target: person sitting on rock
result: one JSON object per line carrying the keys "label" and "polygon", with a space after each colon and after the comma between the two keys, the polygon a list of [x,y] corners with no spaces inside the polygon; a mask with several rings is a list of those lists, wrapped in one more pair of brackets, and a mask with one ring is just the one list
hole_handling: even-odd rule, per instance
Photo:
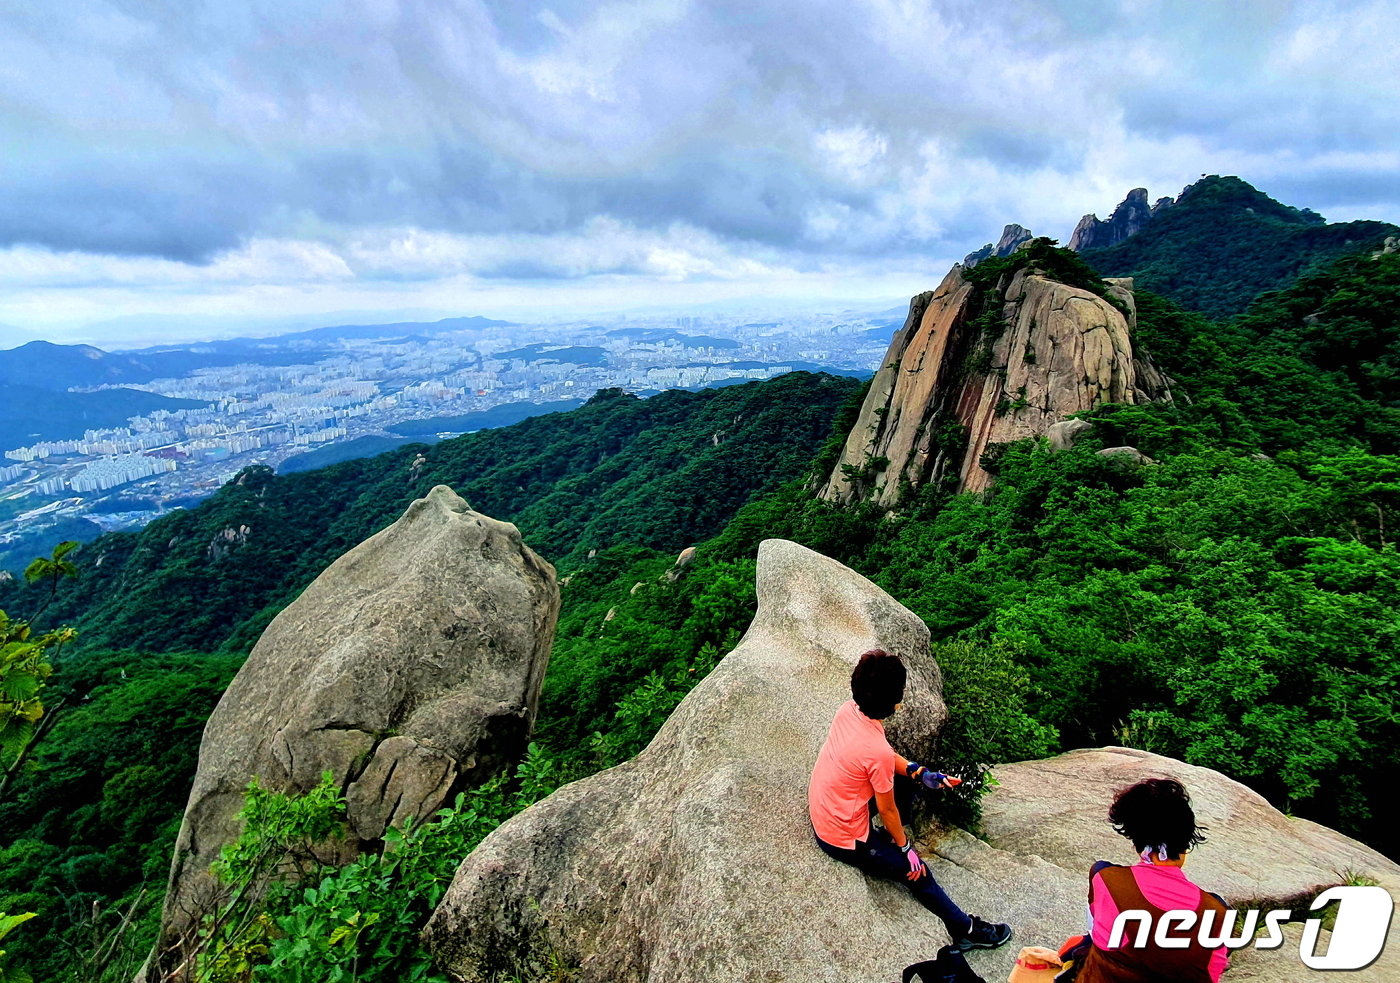
{"label": "person sitting on rock", "polygon": [[[995,948],[1007,943],[1013,933],[1007,924],[990,924],[963,911],[940,887],[906,835],[893,789],[896,774],[920,780],[927,770],[895,753],[886,739],[883,721],[897,710],[904,696],[907,670],[897,656],[877,649],[862,654],[850,680],[853,698],[838,709],[816,761],[809,784],[809,814],[819,847],[830,856],[876,877],[902,882],[920,903],[943,921],[956,949]],[[872,827],[871,800],[883,823],[883,828]],[[937,785],[943,777],[929,773],[928,784]]]}
{"label": "person sitting on rock", "polygon": [[[1226,907],[1220,898],[1197,887],[1182,871],[1187,851],[1205,840],[1203,828],[1196,825],[1189,795],[1180,781],[1154,777],[1118,791],[1107,816],[1117,832],[1131,840],[1141,859],[1130,867],[1100,861],[1093,863],[1090,874],[1089,901],[1090,935],[1064,954],[1076,964],[1074,983],[1217,983],[1227,966],[1228,949],[1202,947],[1196,935],[1206,911],[1214,911],[1211,921],[1218,933]],[[1156,927],[1166,911],[1195,911],[1190,930],[1172,931],[1167,941],[1184,941],[1184,947],[1158,946]],[[1114,925],[1121,911],[1148,911],[1153,929],[1138,946],[1139,921],[1129,921],[1117,947],[1110,947]]]}

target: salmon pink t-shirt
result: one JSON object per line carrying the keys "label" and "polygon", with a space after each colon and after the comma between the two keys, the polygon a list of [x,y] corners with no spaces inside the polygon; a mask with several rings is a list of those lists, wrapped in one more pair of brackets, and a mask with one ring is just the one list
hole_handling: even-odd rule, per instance
{"label": "salmon pink t-shirt", "polygon": [[809,786],[809,814],[817,837],[831,846],[848,849],[867,839],[870,831],[869,802],[874,795],[891,791],[897,762],[895,753],[887,741],[882,723],[865,716],[853,700],[848,700],[836,713],[814,767]]}

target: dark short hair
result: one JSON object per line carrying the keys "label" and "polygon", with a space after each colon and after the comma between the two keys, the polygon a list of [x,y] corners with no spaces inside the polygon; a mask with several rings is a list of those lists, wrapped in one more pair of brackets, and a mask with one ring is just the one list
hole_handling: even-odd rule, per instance
{"label": "dark short hair", "polygon": [[1205,827],[1196,824],[1189,794],[1180,782],[1170,778],[1152,778],[1119,790],[1107,816],[1117,832],[1130,839],[1139,852],[1164,846],[1171,857],[1178,857],[1205,840]]}
{"label": "dark short hair", "polygon": [[905,667],[898,656],[880,649],[874,649],[861,655],[851,677],[852,695],[860,710],[868,717],[878,720],[885,719],[893,714],[896,706],[903,698],[907,676]]}

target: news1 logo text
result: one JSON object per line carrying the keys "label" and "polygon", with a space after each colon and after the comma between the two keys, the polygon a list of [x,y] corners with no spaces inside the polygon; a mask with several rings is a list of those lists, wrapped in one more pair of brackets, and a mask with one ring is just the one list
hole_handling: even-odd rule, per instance
{"label": "news1 logo text", "polygon": [[[1286,941],[1281,927],[1293,917],[1290,909],[1278,909],[1265,912],[1257,910],[1225,910],[1216,925],[1216,911],[1207,909],[1202,916],[1191,910],[1169,910],[1155,920],[1148,910],[1123,910],[1115,919],[1107,948],[1118,949],[1128,935],[1130,947],[1145,947],[1149,941],[1162,948],[1187,948],[1194,942],[1206,948],[1238,949],[1250,944],[1259,949],[1277,949]],[[1326,953],[1317,953],[1322,924],[1321,916],[1306,919],[1298,954],[1306,967],[1318,970],[1354,970],[1368,967],[1383,951],[1394,908],[1392,896],[1380,886],[1335,886],[1320,893],[1309,908],[1315,912],[1335,900],[1339,904]]]}

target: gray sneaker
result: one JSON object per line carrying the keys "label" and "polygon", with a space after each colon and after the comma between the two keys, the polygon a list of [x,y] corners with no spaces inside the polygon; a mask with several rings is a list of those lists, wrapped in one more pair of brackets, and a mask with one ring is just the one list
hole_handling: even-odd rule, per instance
{"label": "gray sneaker", "polygon": [[989,923],[975,915],[971,916],[972,924],[966,935],[953,941],[952,947],[958,951],[965,951],[973,949],[996,949],[1007,943],[1012,937],[1012,930],[1007,923]]}

